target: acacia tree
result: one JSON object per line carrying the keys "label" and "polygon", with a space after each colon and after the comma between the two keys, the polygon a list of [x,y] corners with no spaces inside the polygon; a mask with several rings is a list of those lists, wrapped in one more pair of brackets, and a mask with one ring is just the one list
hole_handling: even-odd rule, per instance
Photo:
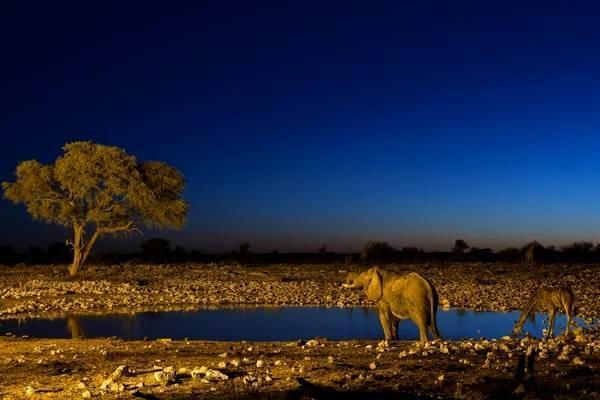
{"label": "acacia tree", "polygon": [[461,239],[457,239],[451,251],[457,254],[462,254],[467,250],[468,250],[470,246],[463,240]]}
{"label": "acacia tree", "polygon": [[86,141],[67,143],[63,148],[64,152],[53,164],[46,165],[34,160],[24,161],[17,166],[15,182],[2,182],[5,198],[16,204],[23,204],[34,219],[65,226],[73,231],[71,239],[67,241],[73,251],[73,262],[69,269],[69,274],[74,277],[84,264],[97,240],[104,235],[127,236],[139,231],[140,226],[163,228],[181,228],[184,224],[189,204],[182,198],[185,182],[182,174],[176,169],[162,162],[154,161],[138,162],[136,158],[118,147],[101,145]]}

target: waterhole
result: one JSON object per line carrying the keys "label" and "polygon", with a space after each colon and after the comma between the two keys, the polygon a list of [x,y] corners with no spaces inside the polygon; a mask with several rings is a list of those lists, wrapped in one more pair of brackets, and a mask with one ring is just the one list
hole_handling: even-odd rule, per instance
{"label": "waterhole", "polygon": [[[286,341],[304,338],[325,337],[333,340],[348,339],[381,339],[383,335],[375,308],[364,307],[344,308],[309,307],[264,307],[246,308],[215,308],[192,311],[176,311],[144,312],[131,314],[71,315],[49,318],[8,319],[0,321],[0,333],[41,338],[72,338],[119,337],[125,339],[159,338],[237,341],[241,340],[258,341]],[[438,311],[438,328],[445,339],[482,338],[499,338],[510,334],[513,326],[519,315],[518,311],[506,312],[476,311],[456,309]],[[531,315],[524,326],[523,331],[540,338],[547,325],[547,314],[538,313]],[[418,339],[417,327],[409,320],[402,320],[398,328],[400,339],[413,340]],[[556,317],[555,334],[563,333],[566,322],[564,314]],[[582,320],[575,323],[581,325]]]}

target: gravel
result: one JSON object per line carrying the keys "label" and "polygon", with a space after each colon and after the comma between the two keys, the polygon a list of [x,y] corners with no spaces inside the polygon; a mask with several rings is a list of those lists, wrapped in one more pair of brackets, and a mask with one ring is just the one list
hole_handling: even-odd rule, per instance
{"label": "gravel", "polygon": [[[362,270],[367,267],[340,265],[276,265],[243,267],[230,265],[177,264],[173,265],[136,265],[90,266],[74,281],[66,276],[66,266],[32,266],[0,267],[0,318],[36,315],[55,312],[72,313],[100,312],[124,309],[131,311],[175,309],[189,309],[222,305],[317,306],[350,307],[370,304],[360,292],[344,290],[339,286],[348,270]],[[512,310],[521,307],[539,284],[572,286],[576,295],[576,310],[578,315],[587,319],[598,318],[600,310],[600,265],[556,265],[527,267],[520,265],[494,264],[429,264],[425,265],[397,265],[383,267],[399,273],[417,271],[431,280],[439,293],[441,308],[455,307],[480,310]]]}

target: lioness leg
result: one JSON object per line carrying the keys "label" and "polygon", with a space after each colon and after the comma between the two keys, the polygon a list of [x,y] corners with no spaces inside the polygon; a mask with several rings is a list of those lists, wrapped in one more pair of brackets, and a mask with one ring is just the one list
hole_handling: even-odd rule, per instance
{"label": "lioness leg", "polygon": [[549,324],[548,331],[546,337],[549,338],[553,336],[553,332],[556,314],[556,308],[552,308],[550,311],[549,318]]}
{"label": "lioness leg", "polygon": [[563,301],[563,305],[565,309],[565,312],[567,317],[567,321],[565,331],[565,335],[568,336],[569,334],[569,330],[572,322],[573,312],[573,305],[571,301],[570,305],[568,301]]}
{"label": "lioness leg", "polygon": [[392,315],[391,318],[391,330],[392,340],[398,340],[398,331],[399,319]]}

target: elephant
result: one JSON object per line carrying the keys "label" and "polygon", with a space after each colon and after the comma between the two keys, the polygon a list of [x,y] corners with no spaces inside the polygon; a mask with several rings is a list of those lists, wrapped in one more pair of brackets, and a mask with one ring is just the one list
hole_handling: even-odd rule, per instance
{"label": "elephant", "polygon": [[342,286],[347,289],[363,289],[368,299],[377,303],[379,317],[386,340],[398,340],[398,324],[400,319],[410,319],[417,325],[421,342],[426,342],[428,338],[428,327],[434,339],[442,339],[437,327],[436,317],[438,304],[438,296],[436,290],[430,282],[419,274],[414,272],[404,275],[400,275],[375,267],[361,273],[349,272]]}

